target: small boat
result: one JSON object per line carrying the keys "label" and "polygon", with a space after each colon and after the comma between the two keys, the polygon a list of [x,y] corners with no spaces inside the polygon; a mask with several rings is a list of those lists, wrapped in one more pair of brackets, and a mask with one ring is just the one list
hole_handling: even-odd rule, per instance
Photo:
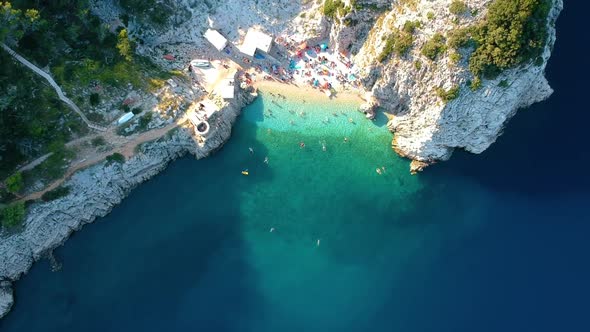
{"label": "small boat", "polygon": [[190,61],[190,65],[193,67],[200,67],[204,68],[209,67],[210,63],[208,60],[200,59],[195,59]]}
{"label": "small boat", "polygon": [[249,171],[248,170],[244,170],[240,173],[242,173],[242,175],[248,176],[249,175]]}

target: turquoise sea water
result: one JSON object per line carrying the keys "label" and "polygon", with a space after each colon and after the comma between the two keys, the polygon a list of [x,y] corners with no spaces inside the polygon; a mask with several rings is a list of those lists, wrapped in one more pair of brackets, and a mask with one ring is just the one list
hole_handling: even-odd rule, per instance
{"label": "turquoise sea water", "polygon": [[[580,30],[572,16],[585,11],[571,3],[560,20],[561,32],[548,73],[556,93],[549,101],[519,113],[496,144],[480,156],[457,152],[451,161],[432,167],[418,177],[408,175],[408,162],[397,157],[391,150],[384,119],[368,123],[354,109],[331,102],[316,104],[277,100],[266,94],[243,112],[228,144],[213,157],[198,161],[186,157],[173,163],[166,171],[136,189],[114,212],[75,234],[55,255],[63,264],[62,272],[52,273],[46,260],[35,265],[29,274],[16,284],[17,302],[12,312],[0,322],[0,332],[33,331],[449,331],[589,331],[590,266],[588,262],[590,225],[588,215],[590,176],[584,169],[590,160],[585,144],[589,115],[585,111],[585,85],[574,80],[571,73],[586,70],[584,53],[578,52],[575,32]],[[378,175],[374,169],[384,166],[385,174]],[[288,111],[306,112],[305,119]],[[263,117],[271,108],[276,118]],[[240,175],[243,169],[249,169],[250,176]]]}

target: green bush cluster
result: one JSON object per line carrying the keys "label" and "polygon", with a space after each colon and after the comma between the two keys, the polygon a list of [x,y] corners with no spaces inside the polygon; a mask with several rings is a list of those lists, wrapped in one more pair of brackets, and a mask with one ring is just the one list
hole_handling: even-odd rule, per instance
{"label": "green bush cluster", "polygon": [[107,164],[110,164],[114,162],[121,163],[121,164],[125,162],[125,158],[122,154],[118,153],[114,153],[110,155],[106,156]]}
{"label": "green bush cluster", "polygon": [[536,58],[541,55],[546,43],[548,34],[547,29],[547,19],[551,4],[551,0],[495,0],[489,7],[485,19],[473,28],[473,37],[477,46],[470,59],[469,66],[471,72],[476,76],[482,75],[489,78],[495,77],[503,70],[514,67]]}
{"label": "green bush cluster", "polygon": [[465,14],[468,10],[468,8],[465,2],[458,0],[453,0],[449,6],[449,10],[452,14],[457,15],[461,15]]}
{"label": "green bush cluster", "polygon": [[414,39],[414,35],[398,30],[394,30],[387,38],[385,47],[376,59],[380,62],[384,62],[393,52],[399,56],[403,56],[410,50],[413,45]]}
{"label": "green bush cluster", "polygon": [[471,31],[472,29],[468,27],[460,28],[451,30],[447,35],[447,43],[450,48],[458,49],[471,46],[475,46],[472,37]]}
{"label": "green bush cluster", "polygon": [[409,34],[413,34],[414,33],[416,29],[421,27],[421,22],[417,20],[413,21],[406,21],[403,26],[402,31]]}
{"label": "green bush cluster", "polygon": [[347,12],[345,8],[345,3],[340,0],[325,0],[323,8],[323,12],[324,16],[334,19],[338,13],[342,14],[340,15],[344,17]]}
{"label": "green bush cluster", "polygon": [[439,54],[444,53],[446,50],[445,38],[441,33],[436,33],[432,38],[423,45],[421,52],[425,56],[431,60],[435,60]]}
{"label": "green bush cluster", "polygon": [[475,77],[473,80],[473,81],[468,82],[468,84],[471,90],[474,91],[479,90],[477,89],[481,88],[482,82],[480,77]]}
{"label": "green bush cluster", "polygon": [[21,201],[22,202],[16,202],[11,204],[7,206],[2,209],[0,214],[2,218],[1,223],[4,228],[14,228],[21,225],[24,220],[25,214],[25,203]]}
{"label": "green bush cluster", "polygon": [[41,199],[45,202],[51,201],[68,195],[70,192],[70,187],[66,186],[61,186],[59,187],[54,189],[46,192],[42,195]]}
{"label": "green bush cluster", "polygon": [[6,188],[8,192],[13,193],[17,193],[21,191],[23,187],[23,180],[22,173],[20,172],[16,172],[16,173],[12,175],[6,179]]}
{"label": "green bush cluster", "polygon": [[445,103],[455,99],[459,96],[460,89],[461,88],[457,85],[448,90],[442,89],[444,88],[439,87],[436,89],[436,93]]}

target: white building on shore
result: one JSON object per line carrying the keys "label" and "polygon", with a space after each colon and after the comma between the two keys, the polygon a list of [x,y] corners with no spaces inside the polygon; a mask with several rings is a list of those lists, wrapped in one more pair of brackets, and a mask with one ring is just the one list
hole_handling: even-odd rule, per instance
{"label": "white building on shore", "polygon": [[207,29],[207,30],[204,35],[205,38],[219,51],[221,51],[227,46],[228,42],[226,38],[221,35],[218,31],[211,29]]}
{"label": "white building on shore", "polygon": [[261,51],[265,53],[269,53],[272,47],[273,37],[256,29],[250,28],[247,32],[243,42],[239,50],[252,58],[257,50]]}

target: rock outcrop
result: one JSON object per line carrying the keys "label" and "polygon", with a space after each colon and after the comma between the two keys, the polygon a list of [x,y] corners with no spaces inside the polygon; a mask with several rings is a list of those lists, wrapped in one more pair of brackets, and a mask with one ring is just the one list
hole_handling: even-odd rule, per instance
{"label": "rock outcrop", "polygon": [[13,297],[13,293],[10,281],[0,281],[0,318],[1,318],[9,312],[12,306],[14,301]]}
{"label": "rock outcrop", "polygon": [[12,295],[11,282],[17,280],[30,269],[31,265],[55,248],[63,244],[71,234],[97,218],[107,215],[114,206],[122,201],[132,189],[160,172],[173,160],[189,152],[199,159],[207,156],[222,146],[230,138],[232,126],[243,107],[252,101],[254,96],[240,89],[237,98],[223,107],[206,140],[197,143],[191,135],[189,129],[179,127],[157,141],[144,144],[138,153],[123,164],[115,162],[109,164],[104,162],[74,174],[65,184],[71,188],[71,194],[51,202],[34,204],[29,208],[23,231],[0,239],[0,317],[4,316],[12,306]]}
{"label": "rock outcrop", "polygon": [[[495,80],[483,80],[480,89],[472,92],[467,83],[473,78],[467,67],[467,54],[462,54],[463,60],[453,60],[451,49],[445,52],[432,61],[421,54],[420,49],[436,32],[446,36],[449,31],[470,25],[484,18],[488,7],[494,0],[466,0],[470,13],[459,17],[449,11],[450,0],[417,0],[413,1],[395,1],[388,6],[382,1],[357,1],[360,10],[350,10],[332,23],[330,33],[331,43],[341,50],[352,50],[355,63],[360,69],[364,87],[379,103],[381,107],[394,115],[388,126],[394,134],[393,147],[400,155],[422,163],[415,170],[424,168],[426,164],[448,159],[455,148],[461,148],[473,153],[481,153],[494,143],[508,121],[519,109],[548,98],[553,92],[544,76],[545,68],[556,38],[555,22],[563,6],[563,0],[554,0],[548,18],[548,39],[541,59],[501,73]],[[413,34],[414,40],[411,50],[403,56],[392,56],[382,64],[378,59],[394,29],[403,30],[405,22],[421,22]],[[454,87],[460,87],[458,98],[446,103],[436,94],[437,88],[448,90]],[[364,22],[375,22],[369,30]]]}

